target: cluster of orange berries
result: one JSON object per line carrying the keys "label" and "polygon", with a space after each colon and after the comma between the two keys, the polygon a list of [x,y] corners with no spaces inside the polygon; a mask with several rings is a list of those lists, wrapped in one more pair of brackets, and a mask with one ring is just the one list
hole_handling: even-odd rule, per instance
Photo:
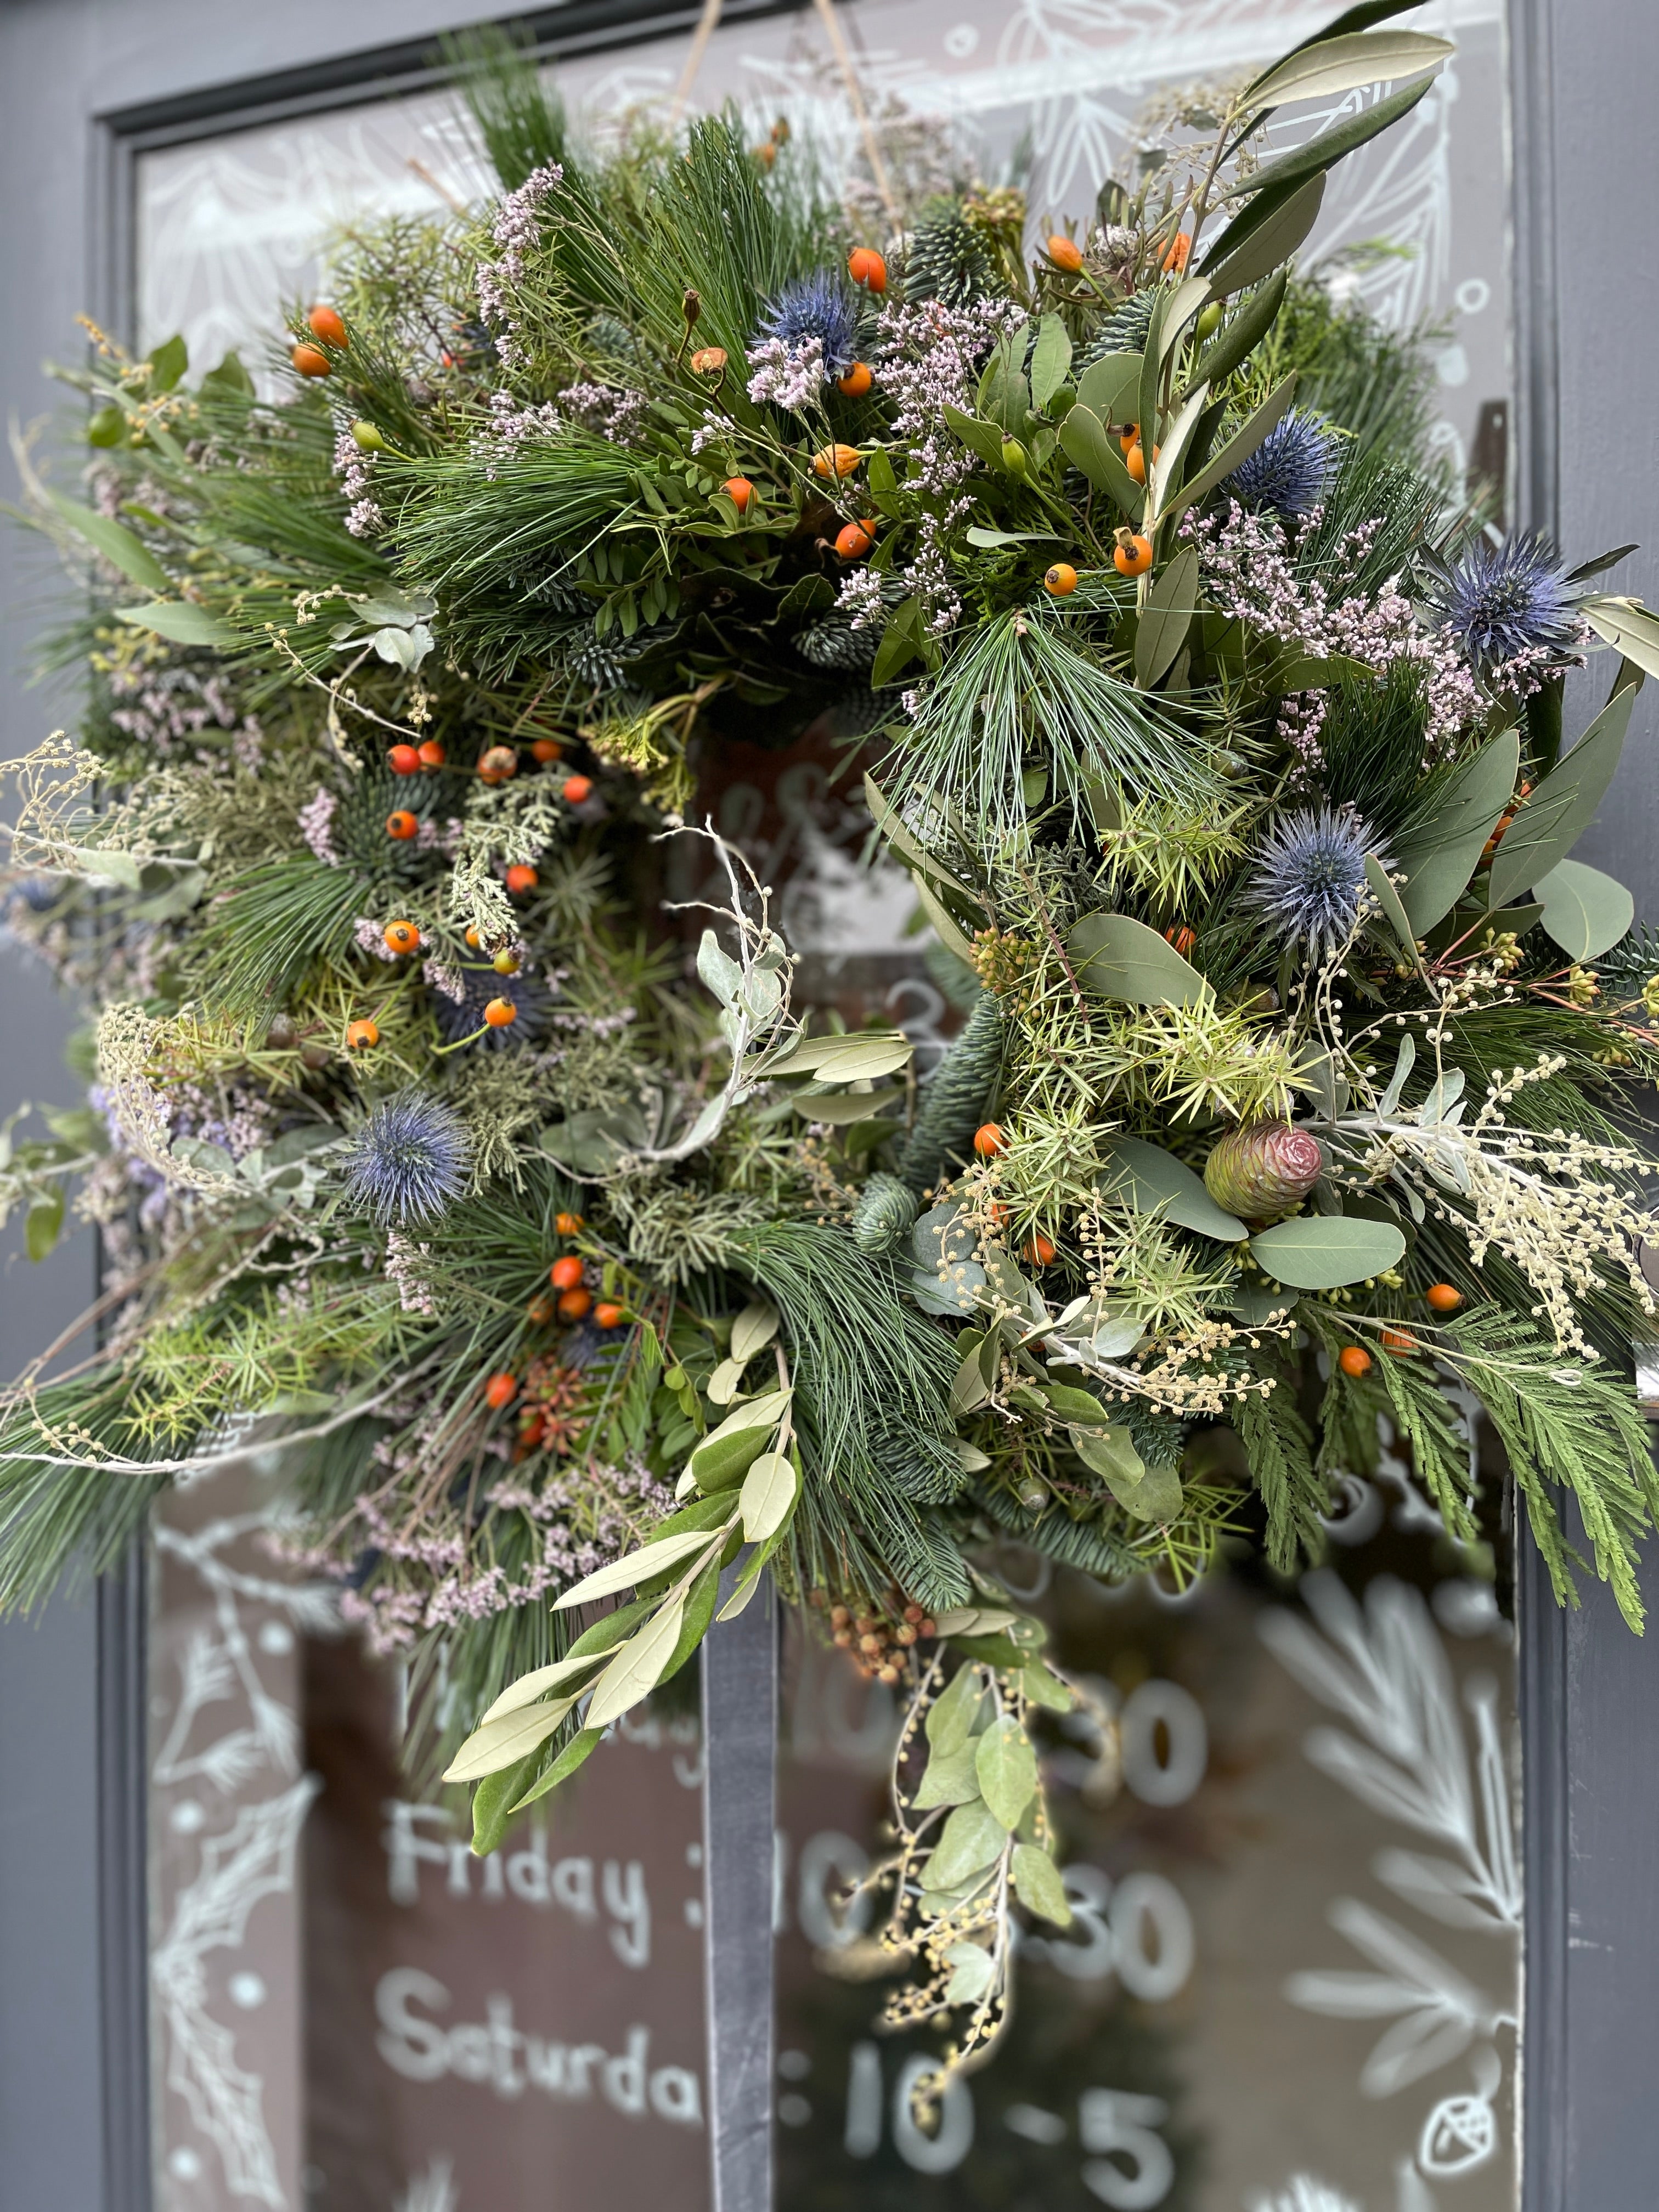
{"label": "cluster of orange berries", "polygon": [[[838,1648],[848,1650],[862,1674],[890,1686],[901,1680],[904,1654],[915,1642],[937,1634],[936,1625],[921,1605],[914,1603],[905,1606],[896,1622],[881,1613],[869,1610],[855,1614],[848,1606],[838,1603],[829,1608],[832,1642]],[[827,1601],[824,1591],[814,1591],[811,1602],[822,1611]]]}
{"label": "cluster of orange berries", "polygon": [[[1435,1314],[1449,1316],[1464,1303],[1463,1296],[1453,1285],[1443,1282],[1431,1285],[1425,1294],[1425,1302]],[[1337,1361],[1342,1373],[1356,1380],[1368,1374],[1374,1362],[1370,1352],[1361,1345],[1352,1344],[1342,1347]],[[1382,1348],[1394,1357],[1407,1358],[1420,1348],[1417,1338],[1410,1330],[1388,1327],[1381,1332]]]}
{"label": "cluster of orange berries", "polygon": [[333,307],[319,304],[310,308],[306,324],[320,344],[301,340],[291,349],[291,363],[300,375],[310,379],[327,378],[332,371],[331,354],[343,353],[349,349],[349,336],[343,319]]}
{"label": "cluster of orange berries", "polygon": [[[447,749],[438,740],[427,740],[417,746],[401,742],[388,749],[387,762],[393,773],[403,777],[441,769],[447,764]],[[475,771],[484,784],[494,787],[516,776],[519,766],[518,750],[512,745],[498,744],[488,747],[479,757]],[[407,810],[397,810],[386,817],[386,835],[398,841],[413,838],[420,830],[417,818]],[[561,796],[571,805],[580,805],[592,794],[592,779],[582,774],[572,774],[561,785]],[[534,760],[543,767],[556,763],[562,756],[562,745],[552,737],[535,739],[528,747]]]}

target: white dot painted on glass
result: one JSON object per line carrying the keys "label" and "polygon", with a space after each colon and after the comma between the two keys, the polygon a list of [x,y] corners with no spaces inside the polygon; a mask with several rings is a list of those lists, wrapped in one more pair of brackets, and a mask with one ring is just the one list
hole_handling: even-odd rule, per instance
{"label": "white dot painted on glass", "polygon": [[955,58],[965,58],[975,51],[980,42],[981,33],[977,26],[965,22],[955,26],[945,34],[943,43],[946,52]]}
{"label": "white dot painted on glass", "polygon": [[688,1925],[695,1929],[699,1929],[703,1925],[704,1911],[702,1901],[694,1898],[685,1900],[684,1909],[685,1920]]}
{"label": "white dot painted on glass", "polygon": [[780,2098],[777,2108],[778,2118],[787,2126],[799,2127],[809,2124],[812,2115],[812,2109],[808,2099],[791,2092]]}
{"label": "white dot painted on glass", "polygon": [[1471,315],[1481,312],[1490,302],[1492,289],[1487,280],[1477,276],[1465,280],[1458,285],[1454,295],[1455,304],[1460,313]]}
{"label": "white dot painted on glass", "polygon": [[1444,386],[1457,386],[1468,382],[1470,372],[1467,352],[1461,344],[1453,344],[1442,351],[1437,358],[1436,366],[1439,381]]}
{"label": "white dot painted on glass", "polygon": [[242,2009],[252,2009],[263,2003],[268,1994],[267,1986],[260,1975],[251,1970],[233,1974],[228,1984],[228,1993],[233,2002]]}
{"label": "white dot painted on glass", "polygon": [[203,2162],[198,2154],[189,2146],[179,2146],[169,2154],[167,2160],[168,2169],[174,2177],[187,2181],[199,2178],[203,2170]]}
{"label": "white dot painted on glass", "polygon": [[285,1655],[293,1650],[295,1643],[294,1633],[285,1623],[273,1620],[264,1622],[258,1632],[258,1642],[260,1649],[266,1653],[276,1656]]}
{"label": "white dot painted on glass", "polygon": [[200,1804],[192,1800],[183,1800],[174,1806],[169,1814],[169,1826],[176,1833],[191,1834],[199,1831],[205,1822],[205,1813]]}
{"label": "white dot painted on glass", "polygon": [[777,2063],[779,2073],[786,2079],[794,2081],[804,2080],[811,2071],[811,2061],[809,2053],[798,2049],[787,2049],[780,2053]]}

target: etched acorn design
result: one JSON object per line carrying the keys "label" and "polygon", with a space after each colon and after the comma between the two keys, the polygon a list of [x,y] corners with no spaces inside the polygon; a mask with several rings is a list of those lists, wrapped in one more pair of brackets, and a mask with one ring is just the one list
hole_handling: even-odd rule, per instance
{"label": "etched acorn design", "polygon": [[1282,1121],[1265,1121],[1230,1130],[1214,1146],[1204,1165],[1203,1180],[1210,1196],[1224,1210],[1249,1222],[1264,1222],[1286,1214],[1310,1193],[1323,1169],[1323,1156],[1318,1141],[1310,1133]]}

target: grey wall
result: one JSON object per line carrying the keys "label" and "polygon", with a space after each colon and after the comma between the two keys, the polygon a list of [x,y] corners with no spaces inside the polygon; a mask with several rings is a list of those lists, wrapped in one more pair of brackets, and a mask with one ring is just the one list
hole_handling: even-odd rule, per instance
{"label": "grey wall", "polygon": [[[1659,2196],[1659,2105],[1651,2086],[1659,2021],[1659,1630],[1638,1641],[1624,1630],[1604,1590],[1591,1585],[1582,1612],[1563,1618],[1536,1572],[1528,1577],[1523,1684],[1527,1738],[1528,1852],[1527,2212],[1650,2212]],[[1659,11],[1651,0],[1511,0],[1520,520],[1554,530],[1574,559],[1634,539],[1644,550],[1613,574],[1613,587],[1659,604],[1659,324],[1650,209],[1656,172],[1649,93],[1659,76]],[[1639,915],[1659,922],[1659,685],[1650,684],[1639,702],[1620,773],[1582,854],[1632,885]],[[1582,727],[1592,687],[1583,684],[1576,702]],[[1613,665],[1602,658],[1595,672],[1603,692]]]}

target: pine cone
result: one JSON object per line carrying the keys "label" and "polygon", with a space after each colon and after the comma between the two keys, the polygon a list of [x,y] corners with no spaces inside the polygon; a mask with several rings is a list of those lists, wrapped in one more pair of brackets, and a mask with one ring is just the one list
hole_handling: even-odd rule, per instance
{"label": "pine cone", "polygon": [[1210,1196],[1226,1211],[1247,1221],[1259,1223],[1279,1218],[1291,1211],[1310,1192],[1323,1170],[1323,1153],[1313,1134],[1279,1121],[1233,1128],[1218,1141],[1206,1162],[1203,1179]]}
{"label": "pine cone", "polygon": [[850,1224],[853,1240],[861,1252],[872,1256],[895,1250],[903,1240],[915,1223],[918,1210],[917,1196],[897,1176],[878,1170],[870,1176],[855,1206]]}
{"label": "pine cone", "polygon": [[872,665],[881,641],[881,630],[875,623],[857,630],[843,618],[829,617],[797,634],[792,641],[795,650],[805,659],[817,667],[841,670],[866,669]]}
{"label": "pine cone", "polygon": [[949,307],[964,307],[988,295],[995,296],[1003,290],[981,237],[951,204],[939,204],[916,225],[904,264],[904,295],[909,301],[933,297]]}

